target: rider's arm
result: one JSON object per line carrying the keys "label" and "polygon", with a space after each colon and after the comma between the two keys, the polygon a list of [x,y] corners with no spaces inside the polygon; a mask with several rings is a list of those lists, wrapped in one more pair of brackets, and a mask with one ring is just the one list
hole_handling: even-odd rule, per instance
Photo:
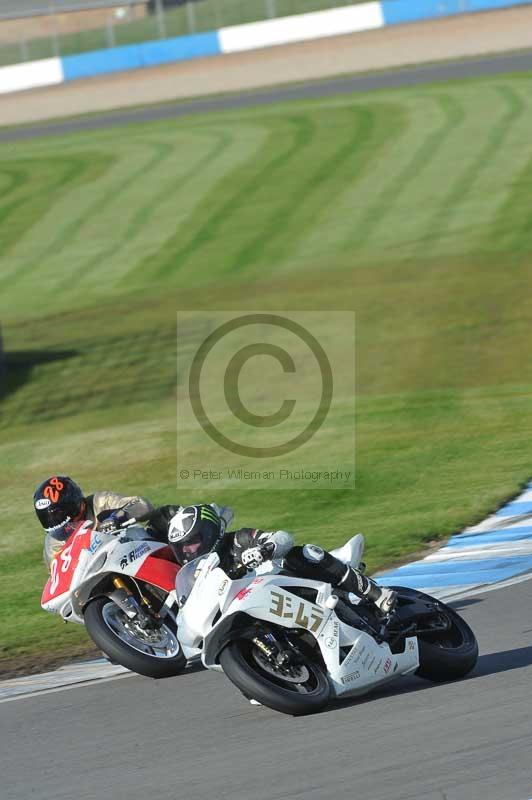
{"label": "rider's arm", "polygon": [[243,528],[233,534],[234,540],[233,547],[235,555],[238,558],[244,550],[254,547],[260,547],[266,545],[273,545],[273,550],[270,557],[278,559],[283,558],[294,545],[294,540],[291,534],[282,530],[266,532],[259,529]]}
{"label": "rider's arm", "polygon": [[152,513],[154,509],[151,503],[145,498],[138,496],[123,496],[113,492],[105,491],[95,492],[92,500],[95,517],[98,522],[102,521],[108,516],[110,511],[125,510],[130,517],[141,521],[146,518]]}

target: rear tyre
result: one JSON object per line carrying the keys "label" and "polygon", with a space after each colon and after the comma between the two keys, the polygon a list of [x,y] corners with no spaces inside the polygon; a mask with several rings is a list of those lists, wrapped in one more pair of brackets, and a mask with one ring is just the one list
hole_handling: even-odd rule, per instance
{"label": "rear tyre", "polygon": [[450,625],[448,630],[418,637],[419,655],[420,665],[416,673],[420,677],[436,682],[441,682],[455,680],[463,677],[472,670],[478,660],[478,646],[475,635],[469,626],[454,609],[436,600],[441,610],[441,615],[447,618]]}
{"label": "rear tyre", "polygon": [[318,712],[327,705],[330,694],[330,687],[327,679],[320,667],[304,657],[297,666],[292,668],[290,675],[281,673],[249,639],[239,639],[226,646],[220,655],[220,663],[226,675],[246,697],[254,699],[274,710],[296,716]]}
{"label": "rear tyre", "polygon": [[97,597],[85,607],[84,620],[87,631],[92,640],[109,658],[111,662],[118,663],[134,672],[148,677],[159,678],[175,676],[185,668],[186,660],[174,631],[170,626],[164,623],[159,627],[144,631],[128,618],[122,610],[108,597]]}

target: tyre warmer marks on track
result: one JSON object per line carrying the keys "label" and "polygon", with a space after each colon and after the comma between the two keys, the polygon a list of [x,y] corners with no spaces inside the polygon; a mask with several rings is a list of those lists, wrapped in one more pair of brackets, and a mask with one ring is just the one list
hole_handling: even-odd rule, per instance
{"label": "tyre warmer marks on track", "polygon": [[[460,534],[454,536],[439,550],[422,559],[381,574],[376,580],[385,585],[401,585],[425,591],[444,600],[457,599],[532,578],[532,481],[520,496],[505,505],[480,524],[466,529]],[[40,693],[60,690],[96,681],[108,680],[133,674],[119,665],[112,665],[104,659],[65,666],[53,672],[0,681],[0,703]]]}

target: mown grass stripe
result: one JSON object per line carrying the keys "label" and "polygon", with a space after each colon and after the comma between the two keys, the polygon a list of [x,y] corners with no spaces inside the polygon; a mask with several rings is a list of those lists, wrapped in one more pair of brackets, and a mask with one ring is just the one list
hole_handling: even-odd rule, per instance
{"label": "mown grass stripe", "polygon": [[[345,110],[342,115],[331,115],[330,122],[335,123],[336,136],[331,139],[329,126],[325,126],[323,139],[317,136],[312,153],[300,154],[309,164],[308,170],[302,171],[300,180],[289,186],[286,199],[281,199],[272,218],[266,226],[260,225],[258,234],[235,258],[232,269],[237,270],[249,267],[249,263],[279,266],[297,245],[298,241],[306,236],[308,230],[314,227],[324,206],[331,202],[338,179],[338,172],[342,169],[344,180],[354,185],[365,171],[370,170],[372,162],[380,157],[382,148],[394,132],[388,124],[390,106],[373,104],[357,105]],[[398,120],[402,120],[401,108],[395,107]]]}
{"label": "mown grass stripe", "polygon": [[509,193],[492,222],[489,233],[485,240],[485,248],[498,254],[510,251],[519,256],[532,251],[532,213],[530,203],[532,180],[532,158],[530,158],[513,182]]}
{"label": "mown grass stripe", "polygon": [[[137,168],[130,171],[123,180],[108,186],[104,196],[95,200],[93,205],[76,218],[71,221],[67,228],[59,234],[56,240],[51,243],[48,251],[43,254],[44,258],[59,250],[64,250],[74,237],[79,235],[80,230],[85,226],[91,226],[94,222],[94,218],[102,217],[110,205],[126,193],[128,189],[153,171],[171,155],[174,150],[173,145],[163,141],[142,140],[142,149],[151,150],[152,154],[148,159]],[[84,280],[90,276],[90,268],[86,262],[82,260],[76,265],[72,265],[71,276],[82,275]],[[92,263],[93,265],[99,262],[101,253],[98,253]]]}
{"label": "mown grass stripe", "polygon": [[[157,224],[156,218],[160,206],[169,202],[179,193],[185,191],[190,181],[200,173],[207,169],[217,160],[222,157],[227,149],[233,142],[233,136],[225,131],[220,132],[212,131],[205,132],[199,131],[198,136],[206,136],[214,140],[212,147],[201,157],[197,163],[193,163],[185,172],[179,175],[177,179],[173,176],[154,196],[148,195],[148,200],[134,212],[121,240],[117,242],[85,265],[87,274],[92,274],[95,268],[102,263],[107,264],[122,250],[125,243],[128,248],[138,239],[142,237],[146,226]],[[136,263],[128,265],[123,271],[114,270],[110,284],[114,285],[119,281],[135,267]]]}
{"label": "mown grass stripe", "polygon": [[34,158],[16,162],[25,166],[28,181],[19,185],[25,190],[22,196],[0,209],[0,220],[2,224],[0,240],[4,259],[9,255],[9,259],[2,265],[3,274],[2,279],[4,292],[14,283],[18,283],[30,266],[21,263],[13,251],[19,241],[28,237],[35,225],[43,219],[49,211],[51,206],[72,189],[96,178],[104,172],[111,160],[104,154],[72,154],[64,157]]}
{"label": "mown grass stripe", "polygon": [[1,166],[1,174],[7,178],[5,185],[1,187],[2,201],[1,209],[11,193],[17,190],[31,179],[31,175],[25,170],[20,169],[15,165],[11,165],[7,163]]}
{"label": "mown grass stripe", "polygon": [[370,205],[351,235],[343,242],[343,249],[350,249],[355,243],[357,247],[364,247],[379,227],[386,224],[385,220],[400,205],[401,196],[408,193],[411,182],[418,179],[426,168],[433,160],[451,133],[464,119],[464,109],[452,94],[436,94],[432,99],[442,114],[442,121],[438,128],[429,134],[421,146],[415,151],[410,159],[388,184],[384,186],[374,202]]}
{"label": "mown grass stripe", "polygon": [[506,108],[494,126],[486,126],[486,140],[476,156],[465,168],[453,183],[437,208],[432,219],[427,227],[425,237],[430,241],[432,246],[446,235],[452,217],[460,214],[461,206],[467,196],[472,193],[479,177],[488,164],[495,158],[510,134],[513,126],[522,116],[525,106],[523,101],[519,94],[510,87],[504,86],[495,86],[494,91],[502,100]]}
{"label": "mown grass stripe", "polygon": [[[229,191],[229,195],[199,226],[188,242],[181,244],[184,233],[179,233],[165,245],[166,256],[156,269],[155,276],[159,278],[169,272],[180,271],[198,250],[217,236],[227,220],[231,220],[237,213],[239,209],[249,203],[251,198],[265,180],[272,180],[283,165],[291,160],[296,153],[310,142],[314,133],[313,126],[305,114],[287,116],[286,123],[287,130],[282,134],[280,129],[286,126],[281,122],[269,119],[266,123],[270,130],[269,136],[260,153],[253,157],[252,161],[235,171],[228,180],[232,186],[237,186],[236,191]],[[196,215],[201,221],[204,210],[201,206]]]}

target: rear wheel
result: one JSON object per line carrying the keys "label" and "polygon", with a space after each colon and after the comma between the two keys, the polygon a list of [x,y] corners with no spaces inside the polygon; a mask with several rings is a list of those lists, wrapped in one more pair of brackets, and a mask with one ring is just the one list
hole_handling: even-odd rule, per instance
{"label": "rear wheel", "polygon": [[419,655],[420,665],[416,673],[419,676],[435,682],[440,682],[458,679],[464,676],[472,670],[478,660],[478,646],[475,635],[469,626],[455,610],[436,600],[439,607],[439,614],[435,619],[435,623],[446,622],[448,626],[447,630],[443,631],[435,629],[434,633],[423,634],[418,637]]}
{"label": "rear wheel", "polygon": [[139,674],[154,678],[172,677],[182,671],[186,664],[186,659],[183,654],[175,632],[169,624],[162,622],[144,629],[134,620],[129,619],[122,609],[108,597],[98,597],[91,601],[85,609],[84,620],[88,634],[95,643],[111,660]]}
{"label": "rear wheel", "polygon": [[226,646],[220,655],[220,663],[226,675],[242,692],[246,697],[255,699],[264,705],[283,713],[294,715],[302,715],[316,712],[322,709],[328,702],[330,693],[329,683],[321,668],[307,658],[298,655],[297,663],[289,667],[280,667],[273,663],[250,639],[238,639]]}

